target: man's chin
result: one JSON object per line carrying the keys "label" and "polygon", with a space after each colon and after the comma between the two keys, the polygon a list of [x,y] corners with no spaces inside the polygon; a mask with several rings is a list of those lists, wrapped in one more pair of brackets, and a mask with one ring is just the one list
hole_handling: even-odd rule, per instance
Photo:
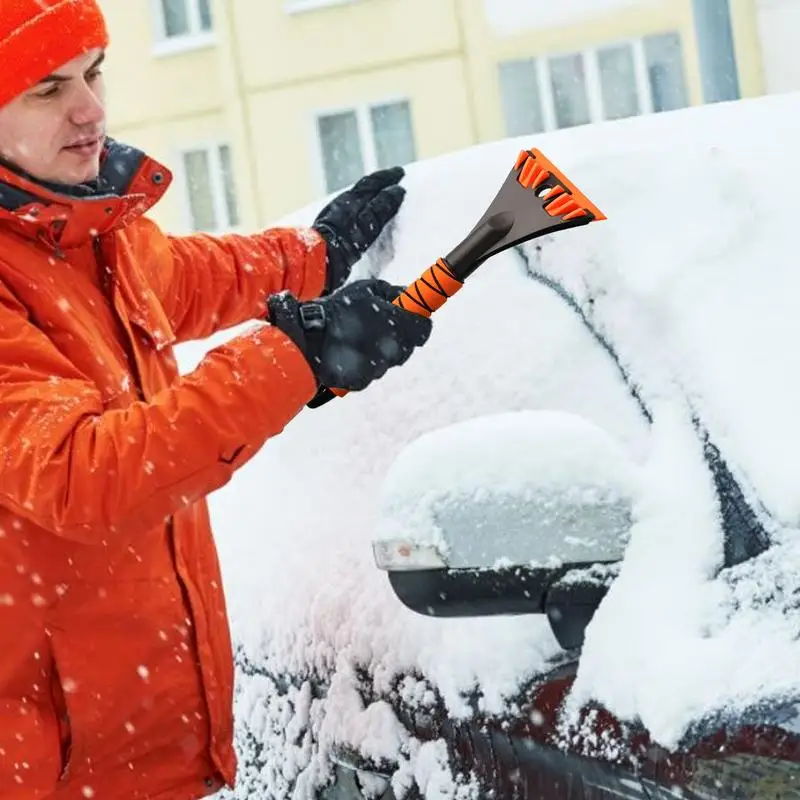
{"label": "man's chin", "polygon": [[102,139],[89,146],[78,148],[64,147],[60,153],[57,165],[57,170],[60,175],[59,182],[70,184],[79,184],[94,180],[99,175],[103,141]]}
{"label": "man's chin", "polygon": [[58,175],[55,180],[57,182],[69,185],[76,185],[93,181],[98,177],[100,170],[100,165],[99,158],[94,158],[90,160],[81,160],[85,163],[77,164],[65,164],[62,168],[58,170]]}

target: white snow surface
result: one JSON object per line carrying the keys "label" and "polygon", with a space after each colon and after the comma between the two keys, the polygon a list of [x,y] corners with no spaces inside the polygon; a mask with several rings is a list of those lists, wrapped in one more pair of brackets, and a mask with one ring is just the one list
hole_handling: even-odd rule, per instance
{"label": "white snow surface", "polygon": [[[468,495],[474,492],[489,490],[511,494],[522,493],[531,484],[555,492],[564,488],[585,486],[630,494],[635,491],[636,478],[627,454],[605,430],[576,415],[557,411],[530,412],[514,411],[466,420],[420,437],[405,449],[393,466],[384,488],[388,500],[399,498],[404,502],[414,502],[426,493]],[[436,470],[425,468],[435,464]]]}
{"label": "white snow surface", "polygon": [[[535,269],[568,289],[597,330],[610,340],[656,418],[647,425],[613,363],[569,306],[549,288],[527,276],[521,258],[511,251],[490,260],[436,316],[431,342],[408,362],[365,391],[303,413],[211,499],[235,639],[249,658],[275,675],[298,676],[295,704],[268,679],[242,677],[237,712],[273,753],[272,797],[290,796],[287,774],[301,787],[325,780],[329,746],[345,740],[364,753],[393,752],[408,776],[431,765],[386,716],[386,707],[362,709],[355,668],[365,668],[376,696],[406,672],[421,676],[420,703],[435,686],[455,717],[470,714],[465,695],[479,686],[485,710],[502,711],[525,682],[540,673],[560,650],[545,621],[537,618],[429,619],[404,609],[371,559],[385,477],[404,448],[426,433],[485,415],[531,409],[574,413],[608,432],[642,469],[634,526],[621,572],[589,628],[573,699],[593,698],[625,719],[640,719],[667,748],[676,744],[694,721],[706,714],[742,711],[757,703],[799,699],[800,691],[800,614],[785,600],[800,589],[800,386],[796,191],[800,181],[800,94],[693,109],[493,143],[411,166],[404,183],[409,193],[390,237],[357,268],[405,284],[461,240],[482,213],[522,148],[539,147],[606,213],[608,221],[553,235],[527,248]],[[757,496],[776,525],[776,544],[767,554],[737,569],[737,581],[717,577],[723,542],[711,479],[688,419],[697,412],[746,490]],[[219,337],[178,353],[188,370]],[[310,698],[308,676],[331,681],[327,696]],[[319,203],[281,222],[309,223]]]}
{"label": "white snow surface", "polygon": [[437,510],[442,503],[479,504],[493,498],[500,503],[507,498],[517,498],[528,504],[544,497],[569,499],[575,503],[594,503],[633,499],[640,490],[639,472],[627,452],[606,430],[578,415],[559,411],[537,411],[523,410],[486,415],[456,423],[423,435],[406,447],[393,464],[384,481],[379,517],[376,521],[374,538],[432,545],[445,555],[448,547],[436,522]]}
{"label": "white snow surface", "polygon": [[523,30],[548,28],[575,24],[614,12],[638,6],[650,7],[659,5],[662,0],[484,0],[485,15],[492,29],[500,35],[510,35]]}

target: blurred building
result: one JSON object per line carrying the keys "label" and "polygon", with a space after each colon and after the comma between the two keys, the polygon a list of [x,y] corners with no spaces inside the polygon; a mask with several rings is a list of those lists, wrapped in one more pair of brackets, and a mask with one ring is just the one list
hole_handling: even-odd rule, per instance
{"label": "blurred building", "polygon": [[800,0],[757,0],[758,23],[760,40],[762,45],[765,87],[767,92],[800,91]]}
{"label": "blurred building", "polygon": [[112,40],[106,71],[109,93],[110,132],[161,159],[176,173],[176,185],[155,215],[170,231],[254,229],[328,192],[341,188],[375,167],[408,162],[503,137],[753,95],[800,80],[796,64],[794,78],[785,79],[763,54],[759,36],[766,30],[777,46],[794,50],[783,21],[792,16],[796,32],[799,0],[178,0],[101,0],[111,26]]}

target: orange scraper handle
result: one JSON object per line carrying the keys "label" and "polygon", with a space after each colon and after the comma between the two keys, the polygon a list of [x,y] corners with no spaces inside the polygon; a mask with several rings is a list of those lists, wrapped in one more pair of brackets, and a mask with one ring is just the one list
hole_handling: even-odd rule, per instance
{"label": "orange scraper handle", "polygon": [[[440,258],[430,267],[412,284],[407,287],[393,303],[419,316],[430,317],[432,313],[440,308],[446,301],[460,290],[464,284],[455,276],[444,258]],[[333,388],[329,390],[339,398],[348,394],[348,390]]]}
{"label": "orange scraper handle", "polygon": [[439,258],[436,263],[427,269],[422,276],[404,290],[393,303],[420,316],[430,317],[432,313],[440,308],[451,297],[463,287],[463,283],[455,276],[444,258]]}

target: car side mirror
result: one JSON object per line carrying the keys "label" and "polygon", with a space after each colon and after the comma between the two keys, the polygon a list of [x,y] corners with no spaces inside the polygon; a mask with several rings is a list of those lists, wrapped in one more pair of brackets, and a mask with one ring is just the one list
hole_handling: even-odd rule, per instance
{"label": "car side mirror", "polygon": [[522,411],[477,418],[428,433],[406,447],[389,470],[384,486],[378,530],[372,546],[376,565],[387,572],[394,592],[407,607],[424,615],[450,617],[507,614],[546,614],[561,645],[567,649],[581,646],[586,625],[615,577],[627,543],[638,484],[638,467],[620,444],[604,430],[585,419],[564,412]]}

